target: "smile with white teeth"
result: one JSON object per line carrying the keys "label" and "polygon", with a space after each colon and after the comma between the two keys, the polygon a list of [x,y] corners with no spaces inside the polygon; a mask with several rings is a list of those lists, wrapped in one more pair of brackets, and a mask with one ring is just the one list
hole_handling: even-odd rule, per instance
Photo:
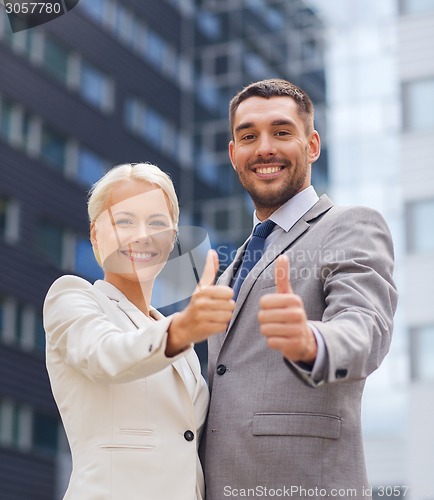
{"label": "smile with white teeth", "polygon": [[123,251],[122,253],[127,256],[133,259],[140,260],[147,260],[155,256],[156,255],[155,253],[143,252],[137,252]]}
{"label": "smile with white teeth", "polygon": [[280,166],[275,166],[271,167],[260,167],[256,168],[256,172],[260,174],[269,174],[276,173],[282,169],[282,167]]}

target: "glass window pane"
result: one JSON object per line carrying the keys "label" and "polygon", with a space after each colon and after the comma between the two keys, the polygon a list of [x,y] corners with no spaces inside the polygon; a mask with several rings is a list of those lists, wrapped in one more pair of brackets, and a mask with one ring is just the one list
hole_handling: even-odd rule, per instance
{"label": "glass window pane", "polygon": [[44,126],[42,133],[41,146],[41,157],[50,164],[62,170],[64,169],[66,160],[66,139],[52,130]]}
{"label": "glass window pane", "polygon": [[67,49],[63,47],[51,38],[46,36],[44,47],[44,65],[50,74],[63,83],[66,84],[67,80],[68,60],[69,53]]}
{"label": "glass window pane", "polygon": [[75,271],[79,274],[89,279],[93,280],[102,279],[103,275],[102,270],[96,261],[93,253],[91,244],[89,240],[84,238],[79,240],[76,245],[75,264]]}
{"label": "glass window pane", "polygon": [[79,180],[83,181],[86,185],[90,186],[102,177],[107,171],[109,166],[107,162],[95,153],[86,148],[81,147],[79,151],[78,157],[77,176]]}
{"label": "glass window pane", "polygon": [[434,381],[434,365],[433,361],[434,357],[434,327],[425,327],[420,329],[416,332],[417,336],[417,359],[415,360],[417,365],[418,378],[424,380],[430,380]]}
{"label": "glass window pane", "polygon": [[36,316],[35,333],[35,346],[36,350],[41,352],[45,352],[45,346],[46,342],[45,335],[45,331],[43,325],[43,321],[42,314],[41,316],[40,314]]}
{"label": "glass window pane", "polygon": [[154,31],[149,31],[147,37],[147,53],[148,57],[157,67],[161,67],[164,65],[164,61],[166,50],[166,43],[162,37]]}
{"label": "glass window pane", "polygon": [[434,4],[433,0],[402,0],[402,5],[403,5],[402,9],[404,13],[420,13],[425,12],[434,11]]}
{"label": "glass window pane", "polygon": [[8,202],[6,199],[0,199],[0,238],[4,238],[6,231],[7,218]]}
{"label": "glass window pane", "polygon": [[13,109],[12,104],[7,101],[3,99],[0,104],[0,135],[7,140],[9,140],[11,136],[12,130],[12,117]]}
{"label": "glass window pane", "polygon": [[80,7],[81,7],[88,13],[90,17],[102,24],[104,20],[107,2],[107,0],[93,0],[91,1],[85,1],[80,3]]}
{"label": "glass window pane", "polygon": [[48,222],[42,220],[37,229],[37,247],[40,253],[46,257],[49,261],[58,267],[62,267],[63,243],[63,236],[62,232],[59,228]]}
{"label": "glass window pane", "polygon": [[100,71],[92,65],[84,61],[82,64],[80,79],[80,93],[85,100],[91,104],[95,105],[100,109],[106,108],[108,104],[109,86],[108,78]]}
{"label": "glass window pane", "polygon": [[53,453],[58,449],[58,431],[59,425],[58,420],[56,417],[36,412],[33,415],[33,429],[32,444],[34,449],[38,451]]}
{"label": "glass window pane", "polygon": [[0,339],[1,339],[3,335],[4,325],[4,298],[2,297],[0,297]]}
{"label": "glass window pane", "polygon": [[423,130],[427,128],[431,129],[434,128],[434,114],[432,111],[434,107],[434,79],[426,79],[407,83],[405,93],[405,116],[404,120],[407,129],[412,130]]}
{"label": "glass window pane", "polygon": [[408,226],[408,245],[409,249],[418,252],[434,251],[434,232],[426,229],[432,227],[432,223],[434,219],[434,200],[428,200],[412,204],[409,208]]}
{"label": "glass window pane", "polygon": [[162,147],[165,136],[165,128],[166,126],[164,118],[158,113],[154,110],[150,109],[147,109],[145,117],[146,123],[144,129],[148,138],[156,145]]}

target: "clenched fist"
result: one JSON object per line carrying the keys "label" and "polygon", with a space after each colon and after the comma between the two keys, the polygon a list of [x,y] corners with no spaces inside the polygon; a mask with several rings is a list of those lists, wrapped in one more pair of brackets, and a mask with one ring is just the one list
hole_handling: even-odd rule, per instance
{"label": "clenched fist", "polygon": [[209,250],[204,270],[199,283],[186,308],[174,316],[168,331],[168,339],[166,349],[166,355],[170,357],[177,354],[186,348],[192,343],[200,342],[206,339],[212,334],[225,331],[230,320],[235,306],[232,289],[228,286],[214,285],[219,263],[217,253],[213,250]]}
{"label": "clenched fist", "polygon": [[317,354],[317,346],[315,337],[307,322],[307,317],[302,299],[293,292],[290,282],[289,259],[285,254],[276,259],[275,272],[276,293],[268,294],[260,298],[260,309],[258,316],[261,332],[267,339],[268,347],[281,351],[284,357],[288,360],[313,364]]}

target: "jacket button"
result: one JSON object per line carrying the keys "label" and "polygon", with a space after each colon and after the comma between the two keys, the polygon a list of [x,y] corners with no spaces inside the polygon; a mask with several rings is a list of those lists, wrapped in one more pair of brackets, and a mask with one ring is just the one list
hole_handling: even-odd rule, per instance
{"label": "jacket button", "polygon": [[184,434],[184,438],[189,442],[193,441],[195,436],[194,437],[194,433],[190,430],[187,430]]}
{"label": "jacket button", "polygon": [[217,370],[217,374],[220,375],[224,375],[226,373],[227,369],[227,367],[225,365],[221,364],[219,366],[218,364]]}

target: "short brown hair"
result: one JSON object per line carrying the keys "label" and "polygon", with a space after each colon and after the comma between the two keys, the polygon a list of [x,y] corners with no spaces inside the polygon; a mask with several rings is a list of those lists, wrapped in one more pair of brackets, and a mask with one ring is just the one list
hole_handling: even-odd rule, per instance
{"label": "short brown hair", "polygon": [[235,114],[241,102],[251,97],[262,97],[268,99],[272,97],[285,96],[292,98],[298,106],[299,113],[305,124],[306,133],[310,133],[313,129],[314,107],[310,98],[305,91],[288,81],[283,79],[268,79],[249,84],[234,96],[230,102],[229,111],[230,130],[233,140],[234,136],[233,130]]}

